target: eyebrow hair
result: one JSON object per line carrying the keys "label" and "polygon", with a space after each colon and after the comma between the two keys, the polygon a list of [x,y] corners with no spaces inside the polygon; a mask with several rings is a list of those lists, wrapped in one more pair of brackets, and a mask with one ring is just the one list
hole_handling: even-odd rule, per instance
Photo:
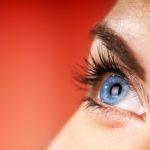
{"label": "eyebrow hair", "polygon": [[98,23],[92,28],[90,32],[92,36],[96,37],[102,41],[102,43],[107,49],[108,50],[116,54],[124,64],[138,76],[144,81],[145,81],[145,72],[144,70],[135,57],[133,51],[131,49],[123,39],[117,35],[115,31],[108,27],[107,26],[106,24],[102,24]]}

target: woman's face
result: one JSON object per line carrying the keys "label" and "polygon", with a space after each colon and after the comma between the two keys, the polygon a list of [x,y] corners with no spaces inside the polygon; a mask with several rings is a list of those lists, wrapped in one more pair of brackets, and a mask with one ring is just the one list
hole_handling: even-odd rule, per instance
{"label": "woman's face", "polygon": [[150,87],[150,45],[149,41],[150,37],[150,0],[119,0],[101,24],[97,24],[92,30],[91,32],[93,39],[90,55],[88,60],[86,73],[82,74],[78,79],[84,84],[86,84],[87,89],[87,93],[80,107],[54,141],[50,147],[51,150],[126,150],[150,150],[150,124],[149,120],[150,114],[149,115],[150,107],[149,103]]}

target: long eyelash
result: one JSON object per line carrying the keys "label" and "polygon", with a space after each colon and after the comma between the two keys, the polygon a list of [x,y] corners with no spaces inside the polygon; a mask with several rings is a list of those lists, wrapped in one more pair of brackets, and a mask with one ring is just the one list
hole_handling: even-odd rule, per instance
{"label": "long eyelash", "polygon": [[126,75],[125,74],[122,70],[118,63],[115,60],[114,56],[108,52],[107,54],[100,53],[99,52],[97,60],[91,53],[90,56],[90,61],[86,59],[84,59],[85,65],[86,66],[80,65],[79,66],[80,69],[77,69],[81,71],[80,73],[76,73],[74,76],[74,79],[79,83],[85,85],[95,86],[100,79],[101,81],[101,79],[105,73],[115,73],[127,79]]}
{"label": "long eyelash", "polygon": [[82,100],[85,102],[86,102],[85,107],[85,109],[92,108],[90,109],[92,112],[96,110],[102,111],[106,114],[111,111],[113,111],[111,106],[107,106],[102,103],[97,103],[95,99],[94,101],[94,98],[87,96],[85,98],[84,96]]}

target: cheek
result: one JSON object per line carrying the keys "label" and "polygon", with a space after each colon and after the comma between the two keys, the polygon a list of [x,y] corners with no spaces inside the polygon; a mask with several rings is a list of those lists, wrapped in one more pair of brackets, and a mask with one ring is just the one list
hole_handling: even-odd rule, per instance
{"label": "cheek", "polygon": [[104,127],[105,124],[106,126],[106,121],[105,123],[101,121],[96,120],[96,118],[92,118],[84,111],[79,109],[77,112],[67,124],[58,136],[54,141],[53,145],[53,149],[49,149],[52,150],[57,150],[61,149],[70,150],[85,150],[83,149],[90,150],[96,150],[100,149],[105,150],[112,149],[110,150],[115,150],[119,149],[124,150],[130,150],[134,150],[132,148],[134,144],[132,135],[136,135],[136,131],[133,127],[131,131],[131,129],[127,127],[125,128],[120,128],[116,129]]}

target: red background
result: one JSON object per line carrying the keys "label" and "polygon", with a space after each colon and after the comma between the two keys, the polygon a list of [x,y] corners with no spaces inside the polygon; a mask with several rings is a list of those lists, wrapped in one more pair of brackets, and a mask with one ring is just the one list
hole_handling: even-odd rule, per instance
{"label": "red background", "polygon": [[0,128],[0,150],[44,150],[47,146],[52,138],[68,118],[75,110],[79,102],[80,94],[76,89],[72,83],[71,73],[71,66],[80,61],[78,60],[83,56],[87,56],[90,45],[90,39],[88,33],[89,30],[94,23],[101,20],[106,13],[111,7],[115,0],[93,0],[89,1],[77,0],[52,0],[48,1],[32,1],[28,2],[22,1],[16,2],[0,1],[0,72],[0,117],[1,121]]}

